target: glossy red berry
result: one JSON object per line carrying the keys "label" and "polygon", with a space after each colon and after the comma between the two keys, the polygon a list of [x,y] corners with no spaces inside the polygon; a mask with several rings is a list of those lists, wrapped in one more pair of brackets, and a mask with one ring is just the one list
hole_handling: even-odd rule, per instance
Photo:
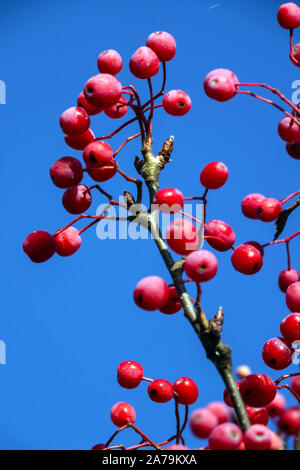
{"label": "glossy red berry", "polygon": [[111,412],[111,419],[113,423],[114,424],[118,427],[121,427],[129,423],[134,423],[136,418],[136,414],[134,409],[130,404],[123,402],[118,402],[112,407]]}
{"label": "glossy red berry", "polygon": [[[227,406],[231,407],[232,409],[233,407],[233,405],[228,391],[227,388],[225,388],[223,394],[223,399]],[[236,382],[238,388],[239,388],[240,382]]]}
{"label": "glossy red berry", "polygon": [[175,287],[173,286],[172,286],[168,288],[169,295],[168,293],[168,298],[165,304],[159,309],[161,313],[168,314],[174,314],[180,311],[182,307],[182,305],[178,297],[178,295]]}
{"label": "glossy red berry", "polygon": [[236,424],[232,423],[224,423],[217,426],[211,433],[208,439],[209,449],[214,450],[236,450],[241,444],[243,439],[243,435],[241,430]]}
{"label": "glossy red berry", "polygon": [[284,446],[282,438],[277,434],[273,431],[271,431],[271,445],[270,450],[283,450]]}
{"label": "glossy red berry", "polygon": [[175,213],[181,210],[184,204],[184,198],[182,192],[175,188],[165,188],[158,191],[154,197],[153,204],[158,205],[161,212],[166,213]]}
{"label": "glossy red berry", "polygon": [[105,114],[109,117],[113,119],[117,119],[121,118],[126,114],[128,110],[127,101],[123,96],[121,96],[118,102],[112,106],[105,109]]}
{"label": "glossy red berry", "polygon": [[56,253],[61,256],[66,257],[74,254],[80,247],[82,241],[78,230],[75,227],[71,226],[55,235],[56,245]]}
{"label": "glossy red berry", "polygon": [[91,178],[95,181],[99,182],[103,182],[108,180],[112,178],[117,172],[117,165],[115,160],[113,159],[111,163],[100,163],[88,164],[87,169],[88,167],[88,173]]}
{"label": "glossy red berry", "polygon": [[146,46],[152,49],[156,54],[161,62],[166,62],[171,60],[175,56],[176,50],[176,43],[174,37],[170,34],[164,31],[156,31],[149,35],[148,40],[147,38]]}
{"label": "glossy red berry", "polygon": [[87,102],[83,90],[78,97],[77,101],[77,105],[80,107],[81,107],[86,111],[88,115],[96,115],[103,111],[104,108],[102,107],[98,107],[94,106]]}
{"label": "glossy red berry", "polygon": [[300,159],[300,141],[296,141],[298,142],[291,143],[287,143],[286,146],[286,150],[289,155],[293,158],[296,159]]}
{"label": "glossy red berry", "polygon": [[214,254],[206,250],[200,250],[192,252],[188,255],[185,261],[184,266],[185,273],[193,280],[197,282],[204,282],[208,281],[213,278],[216,274],[218,269],[218,263],[216,258]]}
{"label": "glossy red berry", "polygon": [[282,292],[286,292],[287,288],[292,284],[295,282],[300,281],[300,276],[298,271],[294,269],[286,269],[281,271],[279,275],[278,282],[279,287]]}
{"label": "glossy red berry", "polygon": [[207,411],[208,410],[216,416],[218,420],[218,424],[221,424],[230,420],[231,412],[225,404],[219,401],[214,401],[216,402],[210,402],[206,407]]}
{"label": "glossy red berry", "polygon": [[148,47],[144,46],[138,49],[132,56],[129,63],[129,67],[132,74],[136,77],[141,79],[145,79],[150,78],[157,74],[159,70],[160,66],[159,59],[153,50]]}
{"label": "glossy red berry", "polygon": [[276,393],[276,387],[274,383],[270,377],[264,374],[252,374],[243,379],[240,383],[239,388],[242,397],[246,405],[253,407],[264,407],[271,403],[275,397]]}
{"label": "glossy red berry", "polygon": [[168,446],[163,450],[189,450],[189,448],[183,445],[179,444],[172,444]]}
{"label": "glossy red berry", "polygon": [[300,374],[296,376],[295,376],[292,378],[290,386],[291,386],[292,390],[294,390],[299,397],[300,395]]}
{"label": "glossy red berry", "polygon": [[91,446],[91,450],[95,451],[96,450],[102,450],[106,448],[106,445],[101,443],[100,443],[98,444],[97,444],[92,447]]}
{"label": "glossy red berry", "polygon": [[231,261],[234,268],[239,272],[248,275],[254,274],[260,270],[263,264],[263,259],[261,254],[259,250],[251,245],[243,244],[235,249],[231,257]]}
{"label": "glossy red berry", "polygon": [[267,405],[266,407],[267,413],[268,411],[269,416],[273,418],[277,416],[280,416],[283,411],[285,410],[286,406],[286,402],[285,397],[281,393],[277,392],[275,397],[272,402]]}
{"label": "glossy red berry", "polygon": [[194,435],[200,438],[204,439],[208,437],[212,431],[218,424],[218,419],[215,414],[210,411],[209,409],[205,408],[201,408],[193,411],[190,417],[189,424],[191,430]]}
{"label": "glossy red berry", "polygon": [[168,92],[164,97],[162,103],[164,110],[169,114],[173,116],[182,116],[188,113],[191,107],[192,102],[188,94],[181,90],[177,89]]}
{"label": "glossy red berry", "polygon": [[63,112],[59,120],[60,125],[64,133],[68,135],[78,135],[83,133],[89,128],[90,124],[90,119],[86,111],[81,107],[71,107]]}
{"label": "glossy red berry", "polygon": [[65,136],[65,141],[68,146],[76,150],[84,150],[85,147],[95,139],[95,137],[93,133],[89,128],[88,130],[81,134],[74,136]]}
{"label": "glossy red berry", "polygon": [[281,204],[277,199],[273,198],[265,198],[260,204],[258,208],[258,216],[259,220],[266,222],[270,222],[276,220],[281,212],[282,208]]}
{"label": "glossy red berry", "polygon": [[278,10],[277,16],[278,24],[285,29],[292,29],[296,28],[300,26],[300,8],[296,4],[292,2],[288,2],[281,5]]}
{"label": "glossy red berry", "polygon": [[84,94],[86,99],[88,103],[96,107],[107,107],[112,106],[118,102],[121,96],[122,90],[122,86],[119,80],[115,77],[109,74],[102,73],[97,75],[90,78],[85,85],[84,90]]}
{"label": "glossy red berry", "polygon": [[178,400],[179,404],[189,405],[193,404],[197,399],[198,397],[198,388],[195,382],[191,379],[187,377],[182,377],[178,379],[177,379],[173,385],[173,388]]}
{"label": "glossy red berry", "polygon": [[178,254],[182,255],[186,255],[195,250],[199,247],[199,238],[197,230],[195,226],[189,221],[185,219],[176,219],[172,222],[171,222],[166,231],[166,240],[169,246],[172,250]]}
{"label": "glossy red berry", "polygon": [[130,389],[136,388],[140,383],[143,377],[144,373],[143,368],[138,362],[132,361],[125,361],[120,363],[117,369],[117,378],[118,382],[123,388]]}
{"label": "glossy red berry", "polygon": [[244,243],[244,244],[252,246],[256,248],[261,254],[263,258],[264,255],[264,250],[263,246],[259,243],[255,241],[248,241]]}
{"label": "glossy red berry", "polygon": [[159,309],[165,304],[168,299],[169,293],[169,289],[165,281],[161,278],[157,276],[148,276],[139,281],[135,287],[134,292],[134,300],[137,306],[145,310],[152,311]]}
{"label": "glossy red berry", "polygon": [[300,139],[300,126],[291,119],[291,118],[287,116],[283,118],[282,118],[278,126],[278,133],[281,138],[282,139],[286,142],[292,143]]}
{"label": "glossy red berry", "polygon": [[169,401],[173,398],[173,388],[171,383],[164,379],[156,379],[151,382],[148,387],[148,394],[151,400],[158,403],[165,403]]}
{"label": "glossy red berry", "polygon": [[300,313],[295,312],[288,315],[283,319],[280,325],[280,329],[281,333],[285,339],[291,343],[295,342],[300,340]]}
{"label": "glossy red berry", "polygon": [[71,187],[77,184],[82,180],[83,174],[83,169],[81,163],[78,159],[71,157],[62,157],[53,164],[50,169],[50,176],[54,184],[58,187],[64,189]]}
{"label": "glossy red berry", "polygon": [[80,184],[67,189],[64,193],[62,199],[62,203],[64,207],[69,213],[74,214],[80,214],[87,210],[90,207],[92,200],[91,194],[88,188],[84,184]]}
{"label": "glossy red berry", "polygon": [[235,74],[229,70],[225,69],[216,69],[207,74],[204,80],[204,90],[207,95],[211,98],[220,102],[224,102],[232,98],[236,95],[237,90],[236,85],[238,84],[238,80]]}
{"label": "glossy red berry", "polygon": [[112,148],[107,142],[98,140],[93,142],[92,142],[85,147],[83,154],[83,158],[88,168],[90,164],[105,163],[111,163],[114,157],[114,153]]}
{"label": "glossy red berry", "polygon": [[45,261],[52,257],[55,252],[56,248],[56,243],[55,239],[51,234],[46,231],[40,230],[33,232],[26,237],[23,243],[23,249],[30,259],[32,261],[36,263],[40,263]]}
{"label": "glossy red berry", "polygon": [[257,193],[251,193],[244,198],[241,205],[242,211],[245,216],[251,219],[258,219],[259,217],[259,207],[261,203],[265,200],[265,196],[261,194]]}
{"label": "glossy red berry", "polygon": [[284,434],[291,435],[297,435],[299,430],[300,422],[300,408],[298,407],[292,407],[283,412],[280,416],[278,423],[279,428]]}
{"label": "glossy red berry", "polygon": [[223,186],[227,180],[229,174],[227,166],[221,162],[214,161],[205,166],[202,171],[200,175],[200,181],[203,186],[208,189],[217,189]]}
{"label": "glossy red berry", "polygon": [[292,362],[293,352],[292,344],[283,338],[275,337],[267,341],[264,346],[262,352],[262,356],[265,363],[267,365],[271,368],[276,370],[280,370],[284,369],[289,366]]}
{"label": "glossy red berry", "polygon": [[245,408],[249,418],[252,425],[255,424],[260,424],[267,425],[269,419],[269,415],[266,408],[257,408],[246,406]]}
{"label": "glossy red berry", "polygon": [[271,432],[267,427],[262,424],[254,424],[247,429],[244,435],[243,439],[247,450],[269,450],[271,447],[272,436]]}
{"label": "glossy red berry", "polygon": [[286,293],[286,303],[288,307],[291,312],[300,312],[300,283],[299,281],[292,284],[287,288]]}
{"label": "glossy red berry", "polygon": [[97,62],[98,69],[100,73],[102,73],[114,75],[118,74],[121,71],[122,67],[122,59],[120,55],[117,51],[110,49],[102,52],[98,55]]}
{"label": "glossy red berry", "polygon": [[222,221],[218,220],[212,220],[205,225],[204,234],[206,238],[207,243],[212,247],[217,250],[222,252],[230,249],[233,245],[236,239],[235,234],[233,230],[229,225]]}

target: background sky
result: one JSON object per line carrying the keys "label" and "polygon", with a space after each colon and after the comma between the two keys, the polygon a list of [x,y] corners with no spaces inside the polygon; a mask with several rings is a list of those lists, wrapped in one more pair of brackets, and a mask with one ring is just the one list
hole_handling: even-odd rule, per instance
{"label": "background sky", "polygon": [[[261,192],[267,196],[281,198],[299,189],[299,162],[288,156],[276,130],[281,114],[273,108],[243,95],[225,103],[212,102],[203,92],[202,79],[212,69],[222,67],[232,69],[242,82],[268,82],[291,98],[293,81],[300,78],[299,72],[288,60],[288,33],[277,25],[276,12],[282,1],[226,0],[132,2],[84,0],[14,1],[1,3],[1,79],[7,84],[7,104],[0,106],[1,132],[2,214],[1,247],[2,281],[0,337],[7,344],[7,365],[0,365],[0,449],[87,449],[98,442],[104,442],[115,429],[109,418],[110,409],[116,401],[128,401],[136,408],[138,425],[155,440],[162,440],[175,432],[173,404],[155,404],[149,400],[145,382],[132,392],[121,388],[116,381],[116,367],[122,360],[139,360],[147,377],[175,380],[184,375],[192,377],[199,385],[199,398],[193,409],[222,398],[223,385],[182,313],[172,316],[137,309],[131,297],[137,280],[149,275],[161,275],[170,283],[168,274],[151,240],[98,240],[94,229],[84,234],[82,246],[75,256],[65,259],[56,256],[45,264],[32,264],[22,251],[22,243],[27,234],[36,229],[45,229],[53,232],[73,219],[61,205],[62,192],[51,183],[48,171],[54,161],[65,155],[80,157],[80,152],[67,148],[57,121],[63,110],[73,105],[86,80],[97,72],[96,55],[108,48],[117,49],[123,57],[124,67],[119,77],[123,85],[131,83],[146,91],[145,83],[129,75],[128,62],[133,52],[144,43],[151,32],[162,28],[175,36],[178,49],[175,59],[168,64],[167,89],[181,88],[191,95],[193,103],[190,113],[182,118],[175,118],[157,110],[154,120],[154,147],[157,151],[166,137],[175,134],[173,160],[161,174],[161,187],[178,187],[188,196],[202,194],[198,176],[203,166],[212,160],[221,160],[229,166],[230,176],[224,187],[209,194],[208,219],[223,219],[235,229],[238,243],[253,239],[264,243],[273,239],[274,225],[246,219],[240,211],[240,201],[249,192]],[[222,304],[225,313],[224,340],[232,346],[234,367],[246,362],[254,372],[269,373],[274,380],[282,374],[265,367],[260,351],[266,340],[279,334],[279,322],[288,313],[283,295],[277,287],[277,274],[287,266],[284,245],[266,248],[263,268],[256,276],[245,277],[232,269],[229,253],[217,253],[220,273],[203,287],[203,308],[211,317]],[[132,142],[120,156],[120,167],[134,176],[133,159],[139,150],[139,142]],[[92,118],[92,128],[98,136],[114,130],[115,122],[101,115]],[[131,186],[117,176],[102,186],[116,197]],[[289,235],[299,229],[298,214],[294,212],[283,234]],[[296,238],[291,244],[293,267],[298,268],[299,244]],[[111,142],[114,148],[137,129],[133,126]],[[196,447],[203,445],[187,431],[187,446]],[[119,442],[135,443],[137,439],[129,431]],[[88,213],[105,201],[99,194]],[[156,89],[160,86],[160,76],[153,80]],[[287,370],[295,373],[296,365]]]}

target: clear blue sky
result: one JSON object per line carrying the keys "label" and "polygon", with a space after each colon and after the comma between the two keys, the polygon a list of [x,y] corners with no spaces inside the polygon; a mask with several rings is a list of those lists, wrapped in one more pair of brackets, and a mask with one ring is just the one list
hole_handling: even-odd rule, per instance
{"label": "clear blue sky", "polygon": [[[58,123],[59,116],[64,109],[73,105],[86,80],[97,72],[96,61],[99,51],[114,47],[121,53],[125,66],[119,77],[123,84],[133,83],[145,90],[145,84],[131,77],[126,66],[132,53],[145,42],[148,34],[160,28],[175,35],[178,47],[176,58],[169,64],[167,89],[181,88],[191,95],[193,106],[187,117],[173,118],[158,111],[154,120],[154,138],[157,151],[165,137],[175,134],[173,161],[161,175],[161,186],[175,186],[188,195],[200,193],[199,172],[209,160],[223,160],[231,170],[229,180],[223,188],[210,194],[207,217],[225,220],[235,228],[238,243],[252,239],[265,243],[273,238],[274,225],[248,220],[241,215],[240,200],[249,192],[260,192],[280,199],[299,188],[299,162],[288,157],[275,129],[281,116],[277,110],[242,95],[223,105],[208,99],[202,89],[203,77],[213,68],[224,67],[232,69],[242,81],[266,82],[279,88],[290,98],[292,81],[300,78],[299,71],[288,61],[288,32],[277,26],[276,11],[282,1],[228,0],[125,2],[102,2],[91,0],[14,1],[1,6],[1,79],[7,83],[7,105],[0,105],[3,208],[0,338],[7,343],[7,365],[0,365],[0,445],[2,449],[86,449],[106,439],[115,429],[109,418],[110,407],[117,401],[128,401],[136,407],[138,425],[154,439],[160,440],[174,433],[175,421],[172,404],[158,405],[148,399],[145,383],[133,391],[122,390],[116,382],[116,366],[125,359],[141,361],[147,376],[174,380],[183,375],[191,376],[199,385],[199,400],[193,408],[221,398],[223,386],[212,364],[208,362],[196,337],[182,314],[171,317],[138,309],[131,298],[134,286],[141,277],[156,274],[169,278],[152,241],[99,241],[93,230],[85,234],[82,247],[76,255],[67,259],[56,257],[42,265],[32,264],[22,252],[22,241],[31,230],[42,228],[52,232],[72,219],[61,206],[61,191],[50,183],[48,169],[55,160],[65,155],[80,156],[65,145]],[[203,307],[210,317],[222,304],[226,315],[223,339],[233,347],[234,365],[248,363],[253,371],[269,373],[275,379],[281,374],[266,368],[261,358],[261,348],[266,340],[279,334],[279,323],[287,313],[284,296],[277,288],[277,275],[286,265],[284,246],[266,249],[263,269],[256,276],[246,277],[232,270],[229,253],[218,254],[219,272],[216,278],[204,286]],[[140,146],[133,141],[120,157],[123,169],[134,175],[133,160]],[[99,136],[112,129],[115,123],[101,115],[93,119],[93,128]],[[103,186],[116,196],[125,188],[121,178],[117,177]],[[290,234],[300,228],[296,212],[290,219],[284,234]],[[297,238],[291,245],[293,266],[297,267],[300,249]],[[199,442],[187,432],[187,443],[192,447],[199,447]],[[113,143],[121,143],[129,135],[124,131]],[[137,441],[128,433],[127,442]],[[104,201],[99,197],[93,208]]]}

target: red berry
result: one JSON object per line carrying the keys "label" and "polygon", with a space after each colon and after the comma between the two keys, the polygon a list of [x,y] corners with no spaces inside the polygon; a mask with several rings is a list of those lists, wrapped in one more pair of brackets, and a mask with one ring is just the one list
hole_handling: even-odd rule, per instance
{"label": "red berry", "polygon": [[223,186],[227,180],[229,172],[227,167],[224,163],[220,162],[214,161],[205,166],[202,171],[200,175],[200,181],[203,186],[208,189],[217,189]]}
{"label": "red berry", "polygon": [[286,293],[286,303],[288,307],[291,312],[300,312],[300,283],[299,281],[292,284],[287,288]]}
{"label": "red berry", "polygon": [[145,310],[152,311],[159,309],[165,304],[168,299],[169,293],[169,289],[165,281],[161,278],[157,276],[148,276],[139,281],[135,287],[134,292],[134,300],[137,306]]}
{"label": "red berry", "polygon": [[286,406],[286,402],[285,397],[281,393],[277,392],[275,397],[272,402],[267,405],[266,408],[269,415],[271,418],[278,416],[285,410]]}
{"label": "red berry", "polygon": [[296,159],[300,159],[300,141],[296,141],[298,142],[291,143],[287,143],[286,146],[286,150],[289,155],[293,158]]}
{"label": "red berry", "polygon": [[84,150],[85,147],[95,139],[95,137],[93,133],[89,128],[88,130],[81,134],[74,136],[65,136],[65,141],[67,145],[76,150]]}
{"label": "red berry", "polygon": [[168,446],[163,450],[189,450],[189,448],[183,445],[179,444],[172,444]]}
{"label": "red berry", "polygon": [[64,257],[69,256],[75,253],[80,247],[82,241],[78,230],[75,227],[71,226],[55,235],[56,245],[56,251],[59,255]]}
{"label": "red berry", "polygon": [[115,77],[109,74],[102,73],[97,75],[90,78],[86,83],[84,89],[84,93],[85,97],[89,104],[98,107],[107,107],[112,106],[118,102],[121,96],[122,91],[122,87],[120,81]]}
{"label": "red berry", "polygon": [[122,96],[121,96],[118,102],[112,106],[105,109],[105,114],[109,117],[114,119],[118,119],[123,117],[127,112],[128,111],[127,100]]}
{"label": "red berry", "polygon": [[[224,401],[227,405],[228,406],[232,408],[233,408],[233,405],[228,391],[227,388],[225,388],[223,394],[223,399]],[[240,382],[236,382],[238,388],[239,388]]]}
{"label": "red berry", "polygon": [[235,234],[233,230],[229,225],[222,221],[218,220],[213,220],[208,222],[205,226],[204,234],[209,245],[217,250],[222,252],[226,251],[232,247],[236,239]]}
{"label": "red berry", "polygon": [[182,209],[184,202],[184,198],[182,192],[175,188],[166,188],[158,191],[154,197],[153,204],[158,205],[161,212],[166,213],[175,213]]}
{"label": "red berry", "polygon": [[240,383],[239,389],[242,397],[246,405],[254,407],[264,407],[271,403],[275,397],[276,393],[276,387],[274,383],[270,377],[264,374],[253,374],[244,378]]}
{"label": "red berry", "polygon": [[154,51],[148,47],[144,46],[138,49],[132,56],[129,63],[129,67],[132,74],[136,77],[142,79],[147,79],[152,77],[158,73],[160,67],[160,63],[158,58]]}
{"label": "red berry", "polygon": [[244,442],[247,450],[269,450],[271,447],[272,435],[270,430],[265,426],[261,424],[254,424],[248,428],[244,435]]}
{"label": "red berry", "polygon": [[171,222],[166,231],[166,239],[169,246],[172,250],[178,254],[182,255],[186,255],[191,252],[195,250],[199,247],[199,238],[197,230],[195,226],[189,221],[185,219],[176,219],[172,222]]}
{"label": "red berry", "polygon": [[59,119],[60,125],[64,133],[68,135],[78,135],[84,132],[89,128],[90,124],[90,119],[86,111],[81,107],[71,107],[63,112]]}
{"label": "red berry", "polygon": [[278,423],[279,428],[284,434],[291,435],[297,435],[299,430],[300,422],[300,408],[298,407],[292,407],[283,412],[280,416]]}
{"label": "red berry", "polygon": [[292,313],[285,317],[282,321],[280,325],[280,329],[281,333],[285,339],[291,343],[300,340],[300,313]]}
{"label": "red berry", "polygon": [[278,133],[281,138],[285,141],[291,143],[296,141],[300,139],[300,126],[293,121],[290,117],[286,116],[287,117],[282,118],[278,126]]}
{"label": "red berry", "polygon": [[197,282],[203,282],[207,281],[211,279],[216,275],[218,268],[218,263],[216,258],[214,254],[206,250],[200,250],[192,252],[188,255],[185,261],[184,266],[185,273],[193,280]]}
{"label": "red berry", "polygon": [[189,424],[190,428],[194,435],[198,437],[203,439],[208,437],[212,431],[218,424],[218,418],[211,411],[206,408],[201,408],[193,411],[190,417]]}
{"label": "red berry", "polygon": [[23,243],[23,250],[34,263],[40,263],[45,261],[52,257],[55,252],[56,248],[56,242],[54,237],[49,233],[42,230],[32,232],[26,237]]}
{"label": "red berry", "polygon": [[111,163],[101,163],[89,164],[88,167],[88,173],[91,178],[95,181],[99,182],[103,182],[108,180],[110,179],[116,174],[117,170],[117,165],[115,160],[113,159]]}
{"label": "red berry", "polygon": [[111,419],[114,424],[118,427],[121,427],[129,423],[134,423],[136,418],[136,414],[134,409],[130,404],[123,402],[118,402],[112,407],[111,412]]}
{"label": "red berry", "polygon": [[122,67],[122,59],[120,55],[117,51],[111,49],[101,52],[98,56],[97,61],[97,65],[100,73],[102,73],[114,75],[118,74],[121,71]]}
{"label": "red berry", "polygon": [[246,406],[245,408],[249,418],[252,425],[256,424],[260,424],[267,425],[269,418],[269,416],[266,408],[257,408]]}
{"label": "red berry", "polygon": [[294,376],[291,381],[291,384],[290,384],[293,391],[299,396],[300,396],[300,375],[296,375],[298,376]]}
{"label": "red berry", "polygon": [[262,221],[266,222],[270,222],[276,220],[281,212],[282,208],[281,204],[277,199],[273,198],[265,198],[261,203],[258,208],[258,218]]}
{"label": "red berry", "polygon": [[83,171],[81,163],[78,159],[71,157],[62,157],[53,164],[50,169],[50,176],[54,184],[58,187],[63,189],[71,187],[79,183],[82,179],[83,175]]}
{"label": "red berry", "polygon": [[241,444],[243,439],[243,435],[241,430],[236,424],[230,423],[224,423],[217,426],[211,433],[208,440],[210,450],[234,450],[238,448]]}
{"label": "red berry", "polygon": [[180,311],[182,307],[182,305],[178,297],[178,295],[175,287],[173,286],[172,286],[168,288],[169,295],[168,293],[168,298],[165,304],[159,309],[161,313],[170,314],[174,314]]}
{"label": "red berry", "polygon": [[278,10],[277,16],[278,24],[285,29],[292,29],[296,28],[300,26],[300,9],[296,4],[292,2],[288,2],[281,5]]}
{"label": "red berry", "polygon": [[173,388],[171,383],[164,379],[156,379],[151,382],[148,387],[148,394],[151,400],[158,403],[165,403],[169,401],[173,398]]}
{"label": "red berry", "polygon": [[239,272],[248,275],[254,274],[260,270],[263,264],[263,259],[261,254],[259,250],[251,245],[243,244],[235,249],[231,257],[231,261],[234,268]]}
{"label": "red berry", "polygon": [[218,420],[218,424],[221,424],[225,422],[229,421],[231,414],[230,410],[221,402],[217,401],[216,402],[212,402],[207,405],[206,408],[216,416]]}
{"label": "red berry", "polygon": [[292,284],[295,282],[300,281],[300,276],[298,271],[294,269],[286,269],[281,271],[279,275],[278,282],[279,287],[282,292],[286,292],[287,288]]}
{"label": "red berry", "polygon": [[211,98],[218,101],[223,102],[228,100],[235,96],[237,91],[236,85],[238,84],[238,80],[235,74],[229,70],[225,69],[216,69],[207,74],[204,80],[204,89],[206,94]]}
{"label": "red berry", "polygon": [[283,442],[280,436],[274,432],[272,430],[271,432],[271,445],[270,450],[283,450]]}
{"label": "red berry", "polygon": [[257,219],[259,218],[259,214],[258,210],[261,203],[265,200],[265,196],[261,194],[257,193],[253,193],[248,195],[242,200],[242,202],[241,206],[243,214],[247,217],[251,219]]}
{"label": "red berry", "polygon": [[88,115],[96,115],[103,111],[103,107],[98,107],[94,106],[87,102],[83,90],[78,97],[77,101],[77,105],[80,107],[81,107],[86,111]]}
{"label": "red berry", "polygon": [[66,190],[63,195],[62,199],[62,203],[64,207],[69,213],[74,214],[81,214],[90,207],[92,200],[91,194],[88,188],[84,184],[80,184]]}
{"label": "red berry", "polygon": [[244,243],[244,244],[252,246],[256,248],[260,252],[263,257],[264,255],[264,250],[263,246],[259,243],[255,241],[248,241]]}
{"label": "red berry", "polygon": [[146,43],[147,47],[151,48],[156,54],[161,62],[166,62],[171,60],[175,56],[176,50],[176,43],[174,37],[170,34],[166,32],[162,31],[156,31],[149,35]]}
{"label": "red berry", "polygon": [[95,445],[90,449],[93,450],[102,450],[107,447],[106,446],[106,445],[101,443]]}
{"label": "red berry", "polygon": [[191,107],[192,102],[188,94],[181,90],[176,89],[168,92],[164,97],[162,103],[164,110],[169,114],[173,116],[182,116],[188,113]]}
{"label": "red berry", "polygon": [[280,370],[284,369],[289,366],[292,362],[293,352],[292,344],[283,338],[275,337],[267,341],[264,346],[262,352],[262,356],[265,363],[267,365],[271,368],[276,370]]}
{"label": "red berry", "polygon": [[117,378],[118,382],[123,388],[130,389],[136,388],[140,383],[143,377],[144,373],[143,368],[138,362],[132,361],[125,361],[120,363],[117,369]]}
{"label": "red berry", "polygon": [[197,399],[198,397],[198,388],[195,382],[191,379],[187,377],[182,377],[178,379],[177,379],[173,385],[173,387],[174,391],[177,396],[178,401],[180,404],[189,405],[193,404]]}
{"label": "red berry", "polygon": [[85,147],[83,154],[83,158],[88,168],[90,164],[105,163],[110,163],[113,159],[114,155],[112,147],[106,142],[97,140],[97,141],[92,142]]}

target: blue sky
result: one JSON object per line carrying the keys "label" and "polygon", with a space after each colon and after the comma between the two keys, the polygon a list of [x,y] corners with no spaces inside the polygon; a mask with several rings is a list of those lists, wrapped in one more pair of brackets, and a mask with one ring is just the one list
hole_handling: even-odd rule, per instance
{"label": "blue sky", "polygon": [[[288,33],[278,26],[275,12],[282,1],[228,0],[129,2],[100,2],[95,0],[37,1],[15,1],[2,5],[0,24],[2,37],[0,78],[7,84],[7,105],[0,105],[3,203],[2,256],[2,282],[0,337],[7,344],[7,365],[0,365],[0,445],[2,449],[86,449],[106,439],[115,429],[109,418],[110,407],[117,401],[127,401],[136,407],[138,425],[153,439],[162,440],[175,432],[175,420],[172,404],[159,405],[149,401],[145,384],[132,391],[121,389],[115,379],[118,362],[129,359],[141,362],[148,377],[174,380],[183,375],[191,376],[199,385],[199,399],[193,409],[222,398],[223,385],[182,313],[171,317],[138,309],[131,298],[134,286],[141,277],[154,274],[170,279],[151,240],[98,240],[94,230],[85,234],[82,246],[76,255],[67,259],[55,257],[43,265],[32,264],[22,252],[23,238],[34,229],[55,230],[71,220],[61,205],[61,191],[50,183],[48,169],[55,160],[65,155],[80,156],[65,145],[58,123],[60,112],[73,105],[86,80],[97,72],[96,61],[98,53],[107,48],[117,49],[123,57],[124,68],[119,77],[123,85],[133,83],[144,93],[145,83],[130,76],[127,65],[133,52],[144,43],[149,34],[158,29],[166,30],[176,37],[178,49],[175,59],[169,64],[167,89],[180,88],[189,93],[193,102],[191,112],[183,118],[174,118],[157,111],[154,121],[154,146],[157,151],[166,137],[175,134],[175,148],[171,163],[161,175],[161,187],[178,187],[187,196],[201,193],[199,175],[202,167],[211,160],[221,160],[229,166],[230,176],[225,187],[209,194],[208,217],[224,220],[236,230],[238,243],[253,239],[265,243],[273,238],[274,225],[246,219],[241,214],[240,201],[249,192],[258,192],[280,199],[299,189],[299,162],[288,157],[275,129],[281,116],[278,111],[249,97],[240,96],[227,103],[217,103],[207,98],[202,87],[203,77],[212,69],[222,67],[233,69],[241,81],[266,82],[281,89],[290,98],[292,81],[299,79],[299,71],[288,61]],[[281,374],[266,368],[261,358],[261,348],[266,340],[279,334],[279,323],[287,313],[284,296],[277,287],[277,276],[286,265],[284,246],[266,249],[263,270],[249,278],[232,270],[229,253],[218,253],[219,274],[204,286],[203,308],[211,317],[222,304],[225,313],[224,340],[232,346],[234,365],[248,363],[253,371],[269,373],[275,380]],[[139,143],[133,141],[120,156],[121,168],[134,176],[133,159],[139,150]],[[93,118],[93,128],[99,136],[113,130],[114,122],[101,115]],[[117,177],[102,186],[116,196],[126,189],[122,179]],[[291,243],[293,267],[298,268],[299,244],[297,238]],[[295,212],[285,229],[286,236],[300,228]],[[195,448],[201,443],[187,431],[187,445]],[[125,130],[112,143],[116,147],[129,135]],[[136,438],[127,432],[126,443],[136,442]],[[104,200],[100,197],[93,204],[94,211]],[[154,79],[154,86],[159,87],[160,77]]]}

